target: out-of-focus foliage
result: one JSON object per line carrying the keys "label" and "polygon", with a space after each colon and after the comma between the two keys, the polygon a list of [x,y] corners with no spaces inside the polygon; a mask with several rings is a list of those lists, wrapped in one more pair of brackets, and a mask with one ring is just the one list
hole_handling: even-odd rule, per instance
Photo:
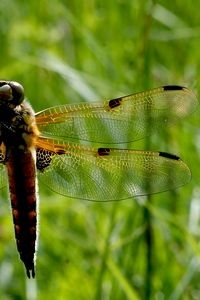
{"label": "out-of-focus foliage", "polygon": [[[114,203],[97,203],[65,198],[46,190],[40,185],[40,238],[37,259],[36,280],[28,280],[18,257],[13,236],[13,227],[6,193],[2,189],[0,217],[0,299],[88,299],[200,299],[199,271],[200,267],[200,248],[199,244],[200,230],[200,175],[199,169],[200,161],[199,109],[194,114],[161,134],[157,133],[150,140],[132,144],[133,149],[147,146],[151,149],[171,152],[181,156],[190,167],[193,175],[190,183],[181,189],[152,196],[146,202],[141,198]],[[27,96],[36,111],[58,104],[88,101],[97,101],[168,84],[180,84],[192,88],[197,95],[200,88],[198,79],[200,63],[200,14],[198,1],[191,3],[185,0],[167,1],[114,1],[82,0],[72,1],[46,1],[0,0],[0,78],[19,81],[24,86]]]}

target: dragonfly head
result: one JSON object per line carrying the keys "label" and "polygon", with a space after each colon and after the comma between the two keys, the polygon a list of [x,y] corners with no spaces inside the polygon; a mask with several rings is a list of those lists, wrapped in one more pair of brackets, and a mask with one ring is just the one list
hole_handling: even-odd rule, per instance
{"label": "dragonfly head", "polygon": [[11,81],[0,81],[0,104],[5,104],[3,103],[9,104],[15,106],[19,105],[23,102],[24,98],[24,87],[17,82]]}

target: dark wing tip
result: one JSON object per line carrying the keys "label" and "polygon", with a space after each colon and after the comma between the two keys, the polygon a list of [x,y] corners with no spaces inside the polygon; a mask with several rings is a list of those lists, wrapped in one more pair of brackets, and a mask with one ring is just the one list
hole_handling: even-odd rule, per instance
{"label": "dark wing tip", "polygon": [[160,156],[171,159],[176,160],[181,160],[179,159],[181,158],[176,155],[170,153],[164,152],[159,152],[159,156]]}
{"label": "dark wing tip", "polygon": [[173,90],[182,90],[185,88],[183,86],[173,85],[166,85],[168,86],[163,86],[164,91]]}
{"label": "dark wing tip", "polygon": [[101,156],[105,156],[109,155],[110,151],[110,148],[98,148],[97,152],[98,150],[98,155]]}

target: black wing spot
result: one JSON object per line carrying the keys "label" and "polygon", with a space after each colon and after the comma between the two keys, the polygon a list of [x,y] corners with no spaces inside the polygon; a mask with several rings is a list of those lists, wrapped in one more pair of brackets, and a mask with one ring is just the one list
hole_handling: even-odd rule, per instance
{"label": "black wing spot", "polygon": [[164,152],[159,152],[159,156],[160,156],[171,159],[176,160],[180,160],[180,157],[176,156],[176,155]]}
{"label": "black wing spot", "polygon": [[163,86],[164,91],[173,90],[183,90],[184,88],[184,87],[176,85],[170,85],[166,86]]}
{"label": "black wing spot", "polygon": [[55,152],[49,151],[42,148],[37,148],[36,153],[36,165],[37,169],[43,172],[45,169],[46,168],[50,165],[52,158],[55,154]]}
{"label": "black wing spot", "polygon": [[5,156],[1,151],[0,154],[0,163],[5,163]]}
{"label": "black wing spot", "polygon": [[115,98],[117,99],[113,99],[109,101],[109,107],[112,109],[121,105],[122,99],[123,98]]}
{"label": "black wing spot", "polygon": [[[53,156],[57,155],[61,155],[66,154],[65,150],[61,149],[60,149],[57,151],[56,152],[43,149],[44,148],[37,148],[36,153],[36,166],[38,170],[42,172],[51,164],[52,158]],[[0,162],[1,164],[1,159]]]}
{"label": "black wing spot", "polygon": [[101,156],[105,156],[109,155],[110,151],[110,149],[108,148],[98,148],[98,155]]}

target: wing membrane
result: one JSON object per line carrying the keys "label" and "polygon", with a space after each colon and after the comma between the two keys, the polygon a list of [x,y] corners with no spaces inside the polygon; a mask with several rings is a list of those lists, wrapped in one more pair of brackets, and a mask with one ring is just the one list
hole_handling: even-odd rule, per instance
{"label": "wing membrane", "polygon": [[[191,177],[190,171],[186,164],[178,157],[173,155],[161,152],[126,150],[107,148],[93,148],[61,142],[54,140],[40,139],[38,144],[37,153],[37,160],[43,160],[44,164],[38,168],[43,172],[38,172],[39,179],[57,193],[71,197],[96,201],[104,201],[119,200],[133,197],[161,192],[179,187],[187,183]],[[48,157],[45,162],[45,156]]]}
{"label": "wing membrane", "polygon": [[149,134],[149,129],[151,126],[151,132],[167,125],[169,125],[191,113],[196,107],[198,103],[195,95],[189,89],[178,86],[166,86],[106,101],[102,103],[66,105],[52,107],[36,114],[36,119],[38,127],[43,137],[50,137],[78,143],[82,141],[87,141],[104,144],[115,143],[124,143],[134,141],[140,139]]}

